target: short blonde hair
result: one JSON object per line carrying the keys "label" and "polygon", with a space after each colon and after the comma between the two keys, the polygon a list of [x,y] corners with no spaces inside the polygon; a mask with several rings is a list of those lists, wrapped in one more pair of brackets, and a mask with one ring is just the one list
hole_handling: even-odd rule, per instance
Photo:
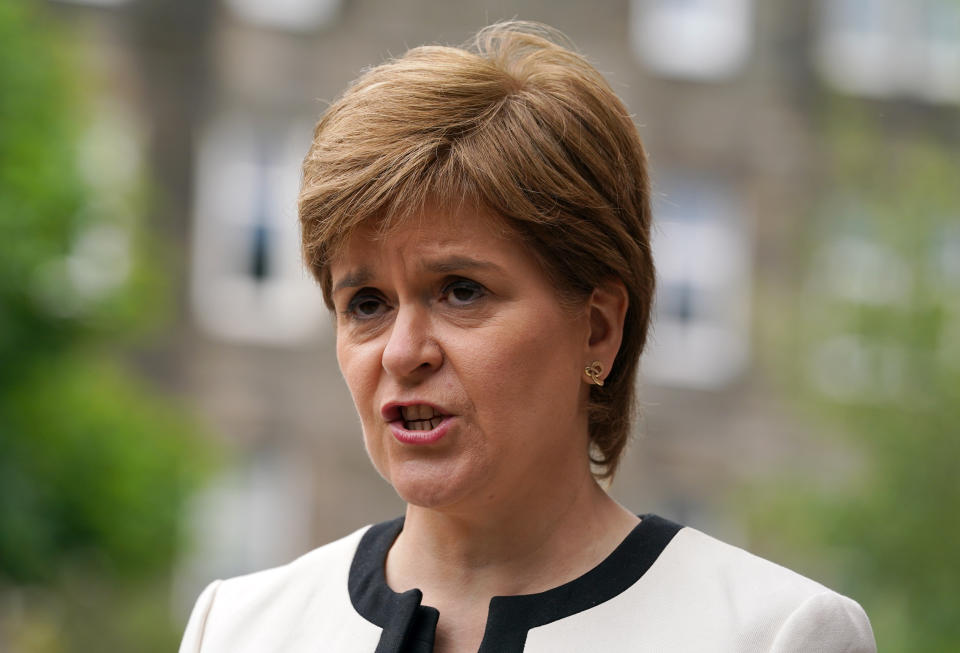
{"label": "short blonde hair", "polygon": [[635,411],[635,376],[647,332],[654,287],[654,270],[649,241],[651,210],[645,151],[629,113],[601,74],[557,32],[538,23],[508,22],[484,28],[467,47],[423,46],[364,72],[321,117],[304,164],[299,206],[305,259],[332,308],[329,267],[331,258],[358,227],[373,218],[385,229],[430,204],[451,208],[465,201],[501,216],[531,247],[562,299],[583,302],[597,286],[613,278],[622,280],[630,298],[620,351],[602,386],[592,386],[589,413],[590,454],[598,478],[612,477],[629,436]]}

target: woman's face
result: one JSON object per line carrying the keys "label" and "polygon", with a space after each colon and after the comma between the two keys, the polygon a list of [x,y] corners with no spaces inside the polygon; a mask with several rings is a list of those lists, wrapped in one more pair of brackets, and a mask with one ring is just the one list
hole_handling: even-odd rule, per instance
{"label": "woman's face", "polygon": [[588,311],[564,308],[529,248],[497,219],[470,208],[454,213],[430,208],[405,222],[387,236],[377,237],[370,225],[354,234],[330,266],[337,321],[337,357],[361,419],[367,451],[379,472],[408,503],[431,508],[456,508],[519,500],[584,470],[587,465],[586,387],[583,375],[589,337]]}

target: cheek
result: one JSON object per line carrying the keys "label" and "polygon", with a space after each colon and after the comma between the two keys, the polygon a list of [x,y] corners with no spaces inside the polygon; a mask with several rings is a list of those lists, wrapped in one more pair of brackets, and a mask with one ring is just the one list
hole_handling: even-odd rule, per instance
{"label": "cheek", "polygon": [[374,342],[355,344],[347,344],[337,341],[337,360],[341,373],[354,401],[356,410],[361,420],[365,440],[369,440],[371,432],[382,425],[379,409],[382,397],[378,395],[379,385],[382,380],[382,347]]}
{"label": "cheek", "polygon": [[364,347],[348,346],[338,342],[337,347],[337,359],[340,370],[354,401],[357,411],[364,423],[368,420],[374,398],[375,391],[377,362],[369,351],[364,351]]}
{"label": "cheek", "polygon": [[364,446],[370,459],[378,473],[390,482],[382,441],[376,435],[376,430],[380,425],[376,399],[379,362],[370,352],[364,352],[362,347],[342,347],[338,342],[337,355],[339,367],[353,399],[361,423]]}
{"label": "cheek", "polygon": [[464,381],[473,386],[472,396],[483,420],[515,426],[571,424],[579,410],[580,382],[578,371],[582,368],[576,334],[556,319],[525,321],[529,328],[505,329],[498,337],[488,339],[484,347],[473,347],[462,371]]}

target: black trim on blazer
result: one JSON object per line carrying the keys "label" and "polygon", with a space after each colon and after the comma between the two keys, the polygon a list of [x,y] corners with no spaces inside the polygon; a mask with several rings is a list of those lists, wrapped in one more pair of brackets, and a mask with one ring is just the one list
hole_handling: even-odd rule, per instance
{"label": "black trim on blazer", "polygon": [[[484,636],[478,653],[518,653],[522,651],[529,630],[592,608],[613,598],[637,582],[656,560],[682,526],[648,513],[608,557],[585,574],[561,586],[536,594],[493,597],[490,602]],[[421,605],[422,593],[418,588],[397,594],[385,582],[385,557],[403,526],[403,517],[373,526],[362,536],[350,568],[348,586],[351,602],[361,616],[383,629],[376,653],[432,653],[439,612],[435,608]]]}

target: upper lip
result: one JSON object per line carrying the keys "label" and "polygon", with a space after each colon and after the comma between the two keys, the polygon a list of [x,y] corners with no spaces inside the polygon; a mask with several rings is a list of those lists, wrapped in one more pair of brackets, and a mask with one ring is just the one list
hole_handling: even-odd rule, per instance
{"label": "upper lip", "polygon": [[392,401],[384,404],[381,410],[381,415],[385,421],[390,422],[402,419],[402,414],[401,409],[406,406],[423,405],[431,407],[435,413],[441,416],[448,416],[452,413],[442,407],[432,402],[417,400],[406,400],[402,401]]}

